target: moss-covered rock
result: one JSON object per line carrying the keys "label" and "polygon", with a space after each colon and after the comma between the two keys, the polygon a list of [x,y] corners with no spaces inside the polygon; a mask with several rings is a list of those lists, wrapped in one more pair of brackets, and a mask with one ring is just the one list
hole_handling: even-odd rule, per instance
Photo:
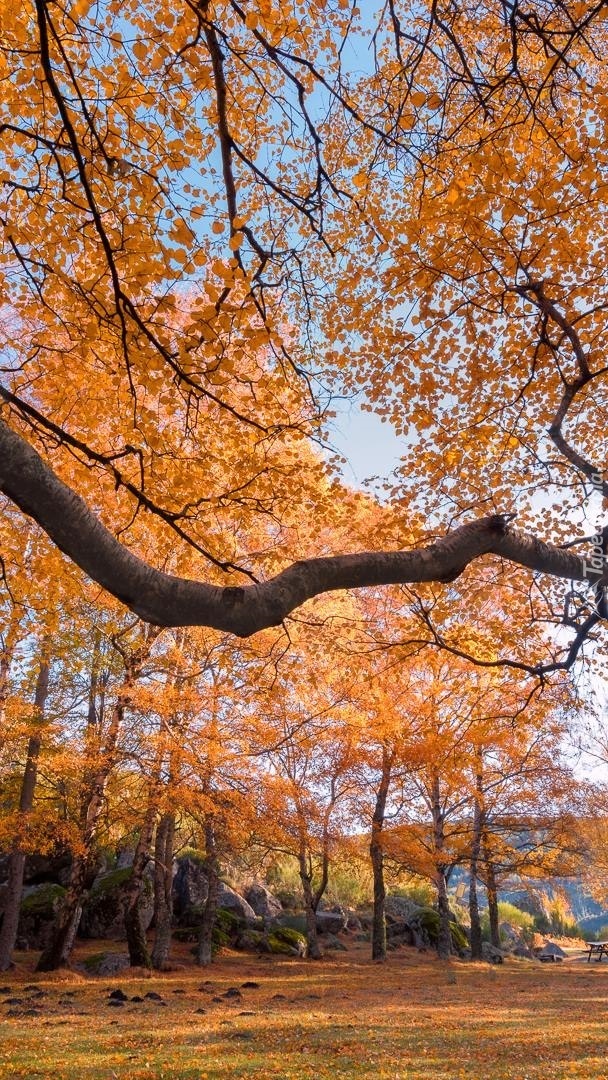
{"label": "moss-covered rock", "polygon": [[205,852],[199,849],[192,847],[185,847],[180,855],[180,859],[189,859],[194,863],[200,866],[206,865],[207,860],[207,856]]}
{"label": "moss-covered rock", "polygon": [[[126,901],[125,888],[132,877],[132,867],[122,867],[110,871],[97,878],[84,904],[79,933],[83,938],[120,939],[125,938],[124,920]],[[150,924],[153,916],[153,885],[150,877],[145,874],[142,885],[141,903],[142,923],[146,930]]]}
{"label": "moss-covered rock", "polygon": [[45,949],[50,942],[57,913],[66,891],[61,885],[52,883],[45,883],[29,887],[21,903],[18,932],[18,943],[33,949]]}
{"label": "moss-covered rock", "polygon": [[132,875],[132,867],[128,866],[112,870],[105,873],[96,880],[91,891],[92,895],[99,897],[123,887],[130,879]]}
{"label": "moss-covered rock", "polygon": [[264,931],[247,928],[240,932],[235,942],[235,947],[244,951],[261,952],[269,952],[267,940]]}
{"label": "moss-covered rock", "polygon": [[91,955],[84,960],[83,967],[88,974],[112,976],[129,969],[130,965],[129,955],[126,953],[104,952],[100,952]]}
{"label": "moss-covered rock", "polygon": [[[438,941],[440,921],[438,910],[430,907],[422,907],[409,917],[408,925],[418,930],[430,945],[436,946]],[[465,931],[457,922],[451,921],[450,926],[452,946],[456,952],[461,953],[468,949],[469,944]]]}
{"label": "moss-covered rock", "polygon": [[470,946],[466,933],[462,926],[461,926],[453,920],[450,924],[450,926],[453,948],[460,954],[466,953]]}
{"label": "moss-covered rock", "polygon": [[286,955],[305,956],[307,952],[307,944],[306,937],[297,930],[290,927],[282,926],[272,930],[267,939],[269,948],[272,953]]}
{"label": "moss-covered rock", "polygon": [[[238,948],[240,936],[245,932],[247,923],[234,912],[223,908],[218,908],[212,935],[212,945],[215,950],[219,948],[233,946]],[[204,913],[204,904],[192,905],[184,915],[183,920],[187,921],[187,925],[179,928],[174,931],[175,938],[182,941],[197,940]]]}
{"label": "moss-covered rock", "polygon": [[23,898],[20,909],[22,914],[29,915],[48,915],[51,919],[55,915],[59,905],[67,891],[60,884],[46,883],[31,888],[31,892]]}

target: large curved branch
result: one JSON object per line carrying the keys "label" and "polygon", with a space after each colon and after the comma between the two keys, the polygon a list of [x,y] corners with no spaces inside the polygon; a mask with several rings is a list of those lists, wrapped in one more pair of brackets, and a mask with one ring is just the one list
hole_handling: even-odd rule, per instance
{"label": "large curved branch", "polygon": [[473,559],[492,552],[524,567],[565,579],[598,581],[602,576],[577,554],[514,531],[509,526],[510,515],[493,515],[462,526],[430,546],[412,551],[370,552],[309,559],[295,563],[266,582],[242,586],[220,587],[174,576],[151,567],[121,544],[75,492],[62,482],[25,439],[0,420],[0,490],[24,512],[32,517],[50,537],[85,573],[144,620],[160,626],[203,625],[244,637],[281,622],[289,613],[309,599],[324,592],[378,585],[454,580]]}

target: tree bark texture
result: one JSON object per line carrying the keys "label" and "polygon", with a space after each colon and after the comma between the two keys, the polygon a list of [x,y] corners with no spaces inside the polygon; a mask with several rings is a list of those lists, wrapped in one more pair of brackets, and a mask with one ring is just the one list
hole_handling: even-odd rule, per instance
{"label": "tree bark texture", "polygon": [[470,939],[471,956],[476,961],[482,958],[482,937],[477,886],[478,869],[484,820],[483,803],[483,776],[480,768],[476,775],[476,786],[473,810],[473,823],[471,847],[469,890]]}
{"label": "tree bark texture", "polygon": [[158,824],[155,841],[154,890],[154,918],[155,934],[152,952],[152,967],[161,971],[168,961],[171,943],[171,930],[173,910],[172,890],[174,843],[176,819],[173,812],[164,813]]}
{"label": "tree bark texture", "polygon": [[498,901],[498,890],[494,865],[486,850],[484,854],[484,868],[485,872],[489,919],[491,944],[497,948],[500,948],[499,918]]}
{"label": "tree bark texture", "polygon": [[433,825],[434,855],[436,862],[434,881],[437,894],[437,901],[439,917],[439,926],[437,946],[438,955],[442,959],[448,959],[452,950],[450,923],[450,913],[447,889],[446,868],[442,858],[445,846],[444,825],[444,818],[441,805],[441,796],[439,776],[435,775],[432,783],[431,794],[431,806]]}
{"label": "tree bark texture", "polygon": [[203,911],[202,920],[199,929],[199,936],[197,954],[197,963],[201,966],[207,966],[212,963],[213,955],[213,932],[216,921],[218,906],[220,882],[216,840],[213,822],[209,820],[205,826],[206,871],[208,882],[208,892]]}
{"label": "tree bark texture", "polygon": [[142,892],[146,885],[145,871],[150,859],[151,848],[162,790],[162,769],[165,752],[165,744],[163,738],[159,740],[150,776],[146,808],[135,850],[131,874],[125,886],[126,901],[125,916],[125,926],[131,966],[151,967],[152,963],[141,915]]}
{"label": "tree bark texture", "polygon": [[299,873],[302,886],[304,903],[306,932],[308,955],[311,959],[317,960],[323,958],[323,951],[319,942],[316,918],[315,894],[312,885],[312,868],[305,849],[301,849],[299,855]]}
{"label": "tree bark texture", "polygon": [[372,959],[376,961],[386,961],[387,951],[385,904],[386,894],[384,876],[383,829],[388,793],[390,784],[393,755],[389,754],[386,748],[383,748],[382,769],[372,820],[370,851],[373,879]]}

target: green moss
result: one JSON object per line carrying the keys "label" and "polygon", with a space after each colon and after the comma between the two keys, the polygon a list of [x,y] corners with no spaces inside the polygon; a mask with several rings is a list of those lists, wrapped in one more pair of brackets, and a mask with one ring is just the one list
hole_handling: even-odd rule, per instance
{"label": "green moss", "polygon": [[217,925],[213,928],[212,935],[212,944],[215,948],[228,947],[231,942],[230,936]]}
{"label": "green moss", "polygon": [[101,877],[95,884],[90,894],[91,900],[104,894],[120,888],[128,882],[132,875],[132,867],[126,867],[111,871]]}
{"label": "green moss", "polygon": [[287,955],[293,955],[306,948],[307,944],[305,935],[296,930],[289,927],[278,927],[271,932],[268,937],[268,945],[272,953]]}
{"label": "green moss", "polygon": [[416,920],[422,928],[427,934],[431,943],[436,944],[438,938],[439,928],[439,913],[434,909],[429,907],[425,907],[416,912]]}
{"label": "green moss", "polygon": [[460,953],[469,948],[469,942],[466,934],[463,928],[458,923],[451,921],[450,926],[453,947]]}
{"label": "green moss", "polygon": [[[439,914],[434,908],[426,907],[416,913],[416,918],[421,926],[427,933],[429,940],[432,945],[437,945],[439,934]],[[462,927],[454,921],[450,921],[450,926],[452,945],[456,951],[463,951],[469,947],[468,939]]]}
{"label": "green moss", "polygon": [[298,944],[306,941],[305,935],[296,929],[285,926],[284,927],[280,927],[273,931],[274,936],[275,936],[281,940],[293,945],[298,945]]}
{"label": "green moss", "polygon": [[109,954],[106,952],[99,952],[89,956],[84,959],[83,965],[88,972],[94,972],[97,968]]}
{"label": "green moss", "polygon": [[25,915],[43,915],[46,913],[53,916],[56,905],[64,898],[66,892],[65,888],[57,884],[49,883],[37,888],[35,892],[24,898],[21,903],[21,912]]}
{"label": "green moss", "polygon": [[223,908],[218,908],[216,915],[216,925],[220,927],[225,933],[230,934],[234,933],[240,929],[245,925],[244,920],[238,915],[229,909]]}
{"label": "green moss", "polygon": [[263,932],[252,929],[246,929],[239,934],[235,944],[238,949],[257,951],[263,950],[265,943],[265,938]]}

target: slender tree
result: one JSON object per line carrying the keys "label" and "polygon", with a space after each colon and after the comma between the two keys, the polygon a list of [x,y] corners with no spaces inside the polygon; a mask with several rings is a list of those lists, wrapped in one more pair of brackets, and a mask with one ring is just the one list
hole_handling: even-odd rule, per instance
{"label": "slender tree", "polygon": [[26,856],[26,838],[28,818],[33,809],[38,767],[38,761],[42,742],[45,720],[45,712],[49,688],[50,659],[48,655],[49,641],[44,639],[40,649],[40,657],[35,687],[32,723],[32,730],[28,740],[25,764],[20,787],[18,811],[18,820],[16,824],[17,838],[9,857],[7,882],[2,923],[0,930],[0,970],[7,970],[10,966],[17,936]]}

